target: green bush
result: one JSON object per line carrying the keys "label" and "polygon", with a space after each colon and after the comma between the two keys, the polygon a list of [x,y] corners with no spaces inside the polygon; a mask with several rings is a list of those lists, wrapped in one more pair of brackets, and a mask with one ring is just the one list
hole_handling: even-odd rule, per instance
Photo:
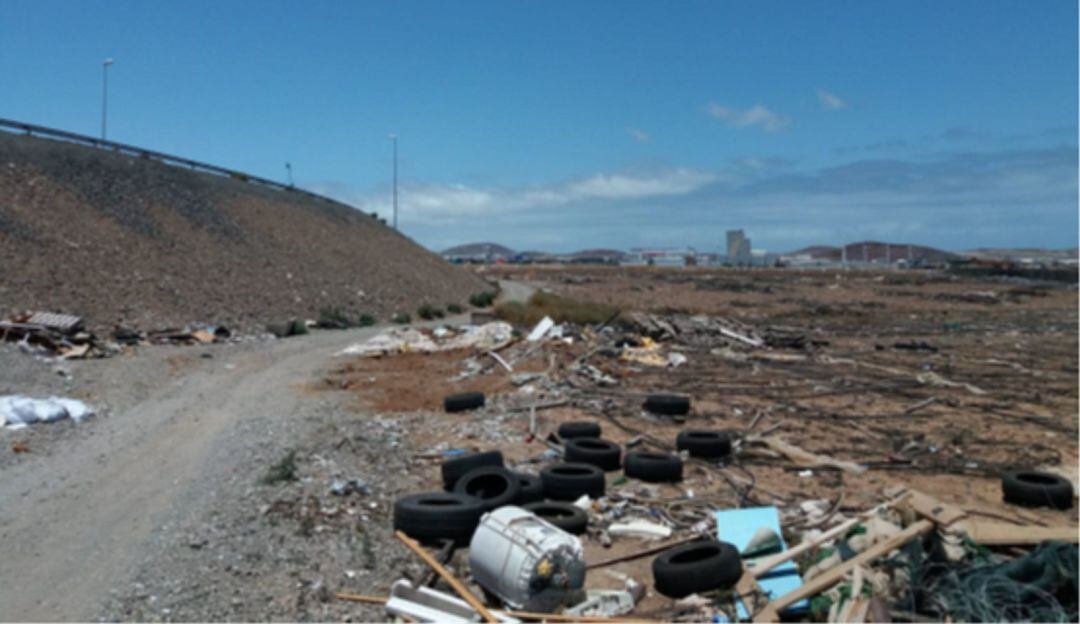
{"label": "green bush", "polygon": [[454,314],[461,314],[464,310],[462,306],[455,303],[451,303],[446,305],[447,312]]}
{"label": "green bush", "polygon": [[494,301],[496,293],[491,291],[484,291],[486,292],[477,293],[470,296],[469,302],[472,306],[482,308],[490,306]]}
{"label": "green bush", "polygon": [[411,322],[411,317],[408,313],[404,312],[398,312],[393,315],[391,319],[393,323],[403,324],[407,324]]}
{"label": "green bush", "polygon": [[366,327],[375,325],[377,323],[377,319],[372,315],[367,313],[363,313],[358,316],[357,322],[357,327]]}
{"label": "green bush", "polygon": [[270,485],[278,483],[297,480],[297,466],[295,462],[296,454],[296,450],[290,450],[281,460],[271,466],[261,480],[263,484]]}
{"label": "green bush", "polygon": [[346,329],[355,325],[344,309],[334,306],[326,306],[320,309],[316,322],[317,327],[325,329]]}
{"label": "green bush", "polygon": [[438,318],[443,318],[445,314],[442,309],[436,307],[429,304],[424,304],[417,309],[417,314],[419,318],[426,320],[432,320]]}

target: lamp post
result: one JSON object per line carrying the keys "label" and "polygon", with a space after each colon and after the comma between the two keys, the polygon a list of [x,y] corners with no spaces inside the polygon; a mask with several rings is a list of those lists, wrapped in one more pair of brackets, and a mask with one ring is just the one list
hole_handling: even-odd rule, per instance
{"label": "lamp post", "polygon": [[290,163],[286,161],[285,166],[287,171],[288,179],[288,183],[289,187],[294,187],[292,168]]}
{"label": "lamp post", "polygon": [[396,232],[398,228],[398,167],[397,134],[388,135],[393,145],[393,228]]}
{"label": "lamp post", "polygon": [[102,105],[101,136],[102,140],[106,140],[107,116],[107,70],[114,62],[113,58],[106,58],[103,62],[103,80]]}

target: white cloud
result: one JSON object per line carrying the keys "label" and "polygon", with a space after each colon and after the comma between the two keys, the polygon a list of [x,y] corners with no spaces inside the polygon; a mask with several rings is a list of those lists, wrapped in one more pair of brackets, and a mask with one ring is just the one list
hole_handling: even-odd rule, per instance
{"label": "white cloud", "polygon": [[625,131],[635,140],[642,143],[647,143],[651,141],[651,137],[650,134],[642,130],[636,128],[628,127]]}
{"label": "white cloud", "polygon": [[786,116],[772,112],[761,104],[757,104],[748,109],[743,110],[722,106],[714,102],[707,105],[706,112],[711,116],[726,121],[729,125],[740,128],[758,126],[768,132],[774,132],[785,128],[791,124],[791,119]]}
{"label": "white cloud", "polygon": [[[422,220],[428,223],[453,223],[463,218],[522,212],[537,208],[553,207],[596,200],[629,200],[667,197],[691,193],[719,179],[719,174],[688,169],[673,169],[646,173],[603,173],[544,187],[527,187],[519,189],[480,189],[458,184],[406,184],[401,187],[399,206],[401,216]],[[363,194],[330,184],[314,186],[313,190],[338,198],[364,211],[387,215],[392,209],[392,202],[387,193]]]}
{"label": "white cloud", "polygon": [[717,179],[715,174],[684,169],[678,169],[651,176],[635,176],[623,174],[600,174],[566,185],[566,191],[574,199],[589,199],[593,198],[614,199],[626,199],[687,194]]}
{"label": "white cloud", "polygon": [[824,110],[837,110],[847,108],[847,103],[838,96],[818,87],[817,92],[818,99],[821,105]]}

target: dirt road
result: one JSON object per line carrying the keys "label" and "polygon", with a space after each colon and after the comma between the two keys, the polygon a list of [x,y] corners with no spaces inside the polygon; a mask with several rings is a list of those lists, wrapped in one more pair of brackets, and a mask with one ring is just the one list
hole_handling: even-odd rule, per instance
{"label": "dirt road", "polygon": [[[210,499],[216,476],[230,472],[238,448],[252,443],[252,430],[271,438],[283,423],[293,417],[304,398],[300,385],[312,379],[341,347],[378,331],[367,329],[344,332],[324,332],[288,340],[213,348],[210,359],[190,355],[184,370],[148,384],[153,390],[107,418],[81,425],[94,433],[63,440],[53,452],[35,455],[4,469],[0,484],[0,612],[6,621],[96,620],[102,600],[139,565],[146,565],[152,539],[170,531],[172,524],[200,510]],[[177,358],[178,349],[161,347],[142,349],[136,358],[144,358],[148,369],[155,359]],[[103,367],[132,364],[104,360],[87,364]]]}

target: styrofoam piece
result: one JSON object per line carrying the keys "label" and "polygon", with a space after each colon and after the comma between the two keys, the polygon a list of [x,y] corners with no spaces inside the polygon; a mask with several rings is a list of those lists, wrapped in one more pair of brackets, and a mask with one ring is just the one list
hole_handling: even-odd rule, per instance
{"label": "styrofoam piece", "polygon": [[[424,586],[417,588],[406,580],[400,579],[391,586],[390,596],[385,606],[388,613],[420,622],[433,623],[472,624],[481,620],[480,615],[464,600]],[[520,620],[503,614],[496,614],[498,621],[510,624],[517,624]]]}

